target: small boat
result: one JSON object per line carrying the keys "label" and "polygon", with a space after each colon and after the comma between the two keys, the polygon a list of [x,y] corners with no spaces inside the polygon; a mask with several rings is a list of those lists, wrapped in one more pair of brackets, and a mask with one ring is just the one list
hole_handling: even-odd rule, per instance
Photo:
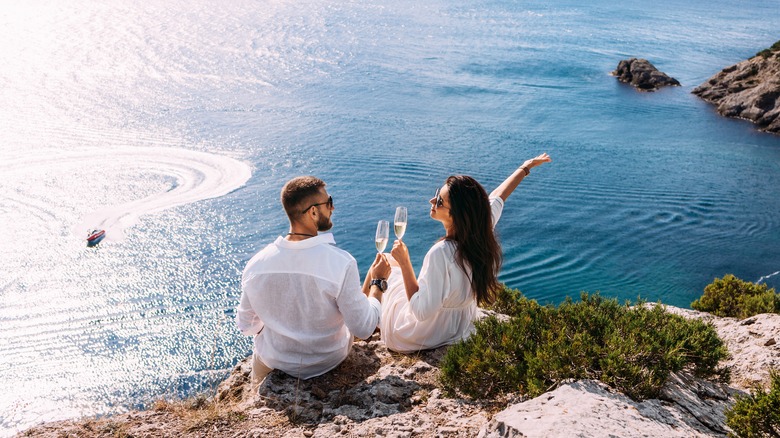
{"label": "small boat", "polygon": [[105,230],[99,230],[95,229],[88,233],[87,242],[87,247],[91,247],[95,246],[102,241],[105,236]]}

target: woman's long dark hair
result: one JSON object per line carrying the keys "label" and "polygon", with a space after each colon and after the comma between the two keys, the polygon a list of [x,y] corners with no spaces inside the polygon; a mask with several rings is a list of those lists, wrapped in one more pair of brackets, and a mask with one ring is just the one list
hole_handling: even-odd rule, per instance
{"label": "woman's long dark hair", "polygon": [[465,175],[449,176],[445,183],[449,189],[450,212],[454,227],[454,235],[449,238],[456,243],[455,259],[458,265],[467,273],[469,267],[471,271],[470,284],[480,305],[492,304],[495,300],[500,284],[497,278],[502,262],[502,249],[494,233],[492,215],[488,195],[483,187],[473,178]]}

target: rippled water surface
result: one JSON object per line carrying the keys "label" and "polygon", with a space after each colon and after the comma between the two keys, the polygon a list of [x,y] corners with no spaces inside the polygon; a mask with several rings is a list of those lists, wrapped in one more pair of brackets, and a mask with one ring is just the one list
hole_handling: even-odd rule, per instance
{"label": "rippled water surface", "polygon": [[[0,237],[0,435],[8,435],[41,421],[117,412],[146,405],[161,397],[180,397],[211,389],[252,347],[232,325],[241,269],[252,254],[287,228],[277,197],[283,181],[300,174],[315,174],[326,180],[336,205],[334,232],[339,245],[354,254],[363,272],[373,258],[373,233],[377,219],[391,220],[396,204],[409,207],[409,229],[405,237],[418,268],[427,249],[443,230],[427,217],[429,197],[450,173],[471,174],[490,190],[525,159],[547,150],[555,162],[534,170],[509,200],[498,228],[506,257],[501,279],[534,299],[554,303],[585,290],[623,299],[648,298],[686,307],[714,277],[729,273],[776,287],[780,282],[780,137],[757,132],[749,123],[725,119],[689,92],[719,70],[777,42],[780,11],[775,1],[611,2],[523,2],[482,0],[475,3],[384,1],[235,1],[223,6],[201,1],[107,2],[69,1],[9,1],[0,6]],[[684,85],[644,95],[618,83],[609,74],[622,58],[645,57]],[[109,229],[108,238],[96,248],[85,248],[85,233],[94,226]]]}

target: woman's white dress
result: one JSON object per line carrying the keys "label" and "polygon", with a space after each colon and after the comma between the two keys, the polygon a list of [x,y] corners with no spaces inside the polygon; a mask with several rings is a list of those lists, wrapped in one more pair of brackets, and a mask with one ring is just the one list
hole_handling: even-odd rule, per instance
{"label": "woman's white dress", "polygon": [[[469,337],[474,332],[474,322],[477,312],[476,298],[471,288],[468,275],[455,262],[455,242],[443,240],[433,245],[426,255],[418,278],[419,290],[409,301],[407,298],[400,267],[394,266],[388,281],[388,288],[383,297],[382,312],[380,323],[381,336],[388,348],[398,352],[410,352],[447,345]],[[502,198],[491,198],[490,203],[494,227],[500,217],[503,207]]]}

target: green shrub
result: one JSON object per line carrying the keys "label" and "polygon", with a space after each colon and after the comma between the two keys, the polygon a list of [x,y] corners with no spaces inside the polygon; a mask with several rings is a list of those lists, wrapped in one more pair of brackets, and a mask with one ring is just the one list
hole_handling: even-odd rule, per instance
{"label": "green shrub", "polygon": [[755,284],[738,279],[733,275],[729,274],[720,279],[716,278],[712,283],[705,287],[703,295],[691,303],[692,309],[711,313],[717,316],[734,317],[742,319],[761,313],[780,313],[780,294],[775,293],[775,289],[768,289],[766,284]]}
{"label": "green shrub", "polygon": [[475,332],[470,338],[451,347],[441,362],[441,381],[445,389],[462,393],[475,398],[490,398],[503,393],[518,392],[534,397],[547,391],[567,379],[590,378],[600,380],[635,399],[655,397],[672,371],[688,369],[705,378],[727,372],[717,368],[718,362],[728,354],[713,327],[698,320],[690,320],[665,312],[660,305],[628,307],[630,303],[621,306],[617,300],[583,293],[579,302],[568,299],[559,306],[541,306],[534,300],[529,300],[516,291],[503,290],[493,308],[511,316],[507,323],[491,317],[477,323]]}
{"label": "green shrub", "polygon": [[[509,288],[503,284],[501,290],[497,293],[495,302],[488,309],[507,315],[516,315],[522,312],[527,305],[531,304],[531,301],[522,299],[523,297],[519,290]],[[535,301],[532,304],[537,305]]]}
{"label": "green shrub", "polygon": [[780,41],[775,42],[770,48],[766,49],[763,50],[757,53],[756,56],[760,56],[764,58],[765,59],[771,56],[773,52],[777,52],[780,51]]}
{"label": "green shrub", "polygon": [[770,370],[771,387],[768,393],[758,386],[754,388],[753,393],[745,397],[738,397],[736,404],[725,412],[728,426],[740,437],[775,437],[780,436],[780,371]]}

